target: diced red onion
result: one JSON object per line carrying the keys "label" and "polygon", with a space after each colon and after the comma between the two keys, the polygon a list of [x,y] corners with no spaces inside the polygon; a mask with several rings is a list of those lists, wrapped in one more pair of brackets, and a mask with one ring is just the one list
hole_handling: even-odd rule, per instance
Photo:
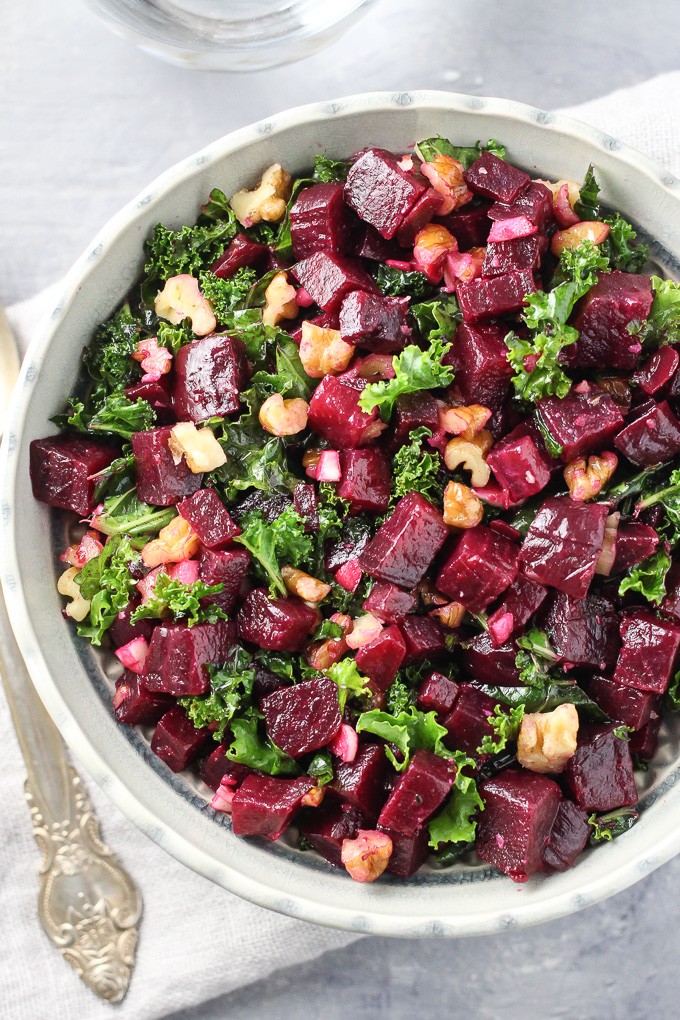
{"label": "diced red onion", "polygon": [[351,726],[345,723],[342,723],[338,732],[328,744],[329,750],[343,761],[348,762],[354,761],[358,750],[358,736],[356,730]]}
{"label": "diced red onion", "polygon": [[147,655],[149,650],[149,644],[143,636],[137,636],[124,645],[115,650],[115,654],[126,668],[137,674],[143,674]]}

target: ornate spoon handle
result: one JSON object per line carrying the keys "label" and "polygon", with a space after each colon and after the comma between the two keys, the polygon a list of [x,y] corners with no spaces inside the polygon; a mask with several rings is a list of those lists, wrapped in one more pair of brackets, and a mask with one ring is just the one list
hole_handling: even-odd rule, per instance
{"label": "ornate spoon handle", "polygon": [[24,787],[32,818],[35,838],[43,854],[38,910],[45,933],[92,991],[106,1001],[119,1002],[126,994],[134,966],[138,927],[142,906],[140,894],[128,872],[122,868],[100,836],[99,824],[80,776],[69,763],[61,736],[44,708],[34,688],[10,628],[4,598],[0,589],[0,671],[28,776]]}

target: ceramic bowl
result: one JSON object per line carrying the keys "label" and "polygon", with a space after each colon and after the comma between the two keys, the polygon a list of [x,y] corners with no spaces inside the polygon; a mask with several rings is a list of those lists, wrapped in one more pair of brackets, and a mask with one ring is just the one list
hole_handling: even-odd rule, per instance
{"label": "ceramic bowl", "polygon": [[32,500],[28,472],[28,443],[54,430],[49,422],[73,388],[81,351],[97,324],[112,313],[143,267],[142,242],[158,221],[173,226],[194,222],[198,207],[214,185],[228,194],[257,180],[263,168],[278,160],[292,173],[304,170],[319,150],[340,158],[371,143],[400,151],[420,138],[439,133],[463,144],[494,136],[506,144],[511,159],[539,177],[581,179],[589,163],[595,165],[605,201],[628,216],[652,241],[652,255],[674,276],[680,255],[680,182],[615,139],[575,121],[512,102],[436,92],[370,94],[301,107],[230,134],[166,172],[110,221],[66,278],[57,307],[38,330],[24,363],[4,446],[1,520],[2,576],[13,627],[37,689],[67,742],[101,787],[141,830],[183,863],[222,886],[262,906],[314,922],[362,932],[400,936],[471,935],[539,922],[573,912],[637,881],[680,850],[680,726],[666,729],[652,769],[642,780],[640,821],[620,839],[585,853],[571,871],[517,885],[488,867],[466,863],[444,870],[426,866],[408,881],[385,878],[370,886],[356,884],[313,853],[302,853],[283,840],[270,845],[233,836],[228,818],[208,810],[209,790],[189,775],[174,775],[151,753],[145,733],[116,724],[111,710],[111,692],[119,667],[112,656],[97,655],[63,619],[55,583],[67,528],[63,516]]}

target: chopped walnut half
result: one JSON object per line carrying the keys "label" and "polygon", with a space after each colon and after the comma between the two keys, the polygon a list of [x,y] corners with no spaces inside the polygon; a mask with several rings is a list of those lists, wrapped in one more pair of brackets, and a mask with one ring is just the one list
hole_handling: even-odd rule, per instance
{"label": "chopped walnut half", "polygon": [[606,451],[601,454],[588,457],[587,462],[585,457],[579,457],[569,463],[565,468],[563,474],[572,499],[579,501],[585,501],[593,498],[599,494],[602,488],[615,473],[618,463],[618,458],[612,451]]}
{"label": "chopped walnut half", "polygon": [[354,346],[343,341],[339,330],[323,328],[306,321],[302,324],[302,333],[299,351],[301,361],[306,374],[312,378],[322,378],[329,374],[338,374],[347,369],[355,350]]}
{"label": "chopped walnut half", "polygon": [[341,861],[352,878],[359,882],[370,882],[376,880],[385,870],[392,854],[393,846],[391,838],[385,833],[378,830],[358,830],[356,839],[343,839],[341,854]]}
{"label": "chopped walnut half", "polygon": [[288,281],[287,274],[283,271],[278,273],[272,278],[265,291],[265,306],[263,310],[262,320],[265,325],[274,326],[283,320],[295,319],[299,312],[299,307],[296,300],[296,290]]}
{"label": "chopped walnut half", "polygon": [[188,274],[183,274],[168,279],[162,291],[157,294],[154,303],[154,309],[157,315],[175,325],[180,323],[186,318],[190,319],[193,332],[198,336],[209,335],[216,327],[216,319],[210,304],[200,291],[197,279]]}
{"label": "chopped walnut half", "polygon": [[148,567],[156,567],[166,563],[180,562],[186,559],[191,559],[198,552],[200,545],[200,540],[191,527],[190,523],[181,516],[177,516],[167,525],[161,529],[157,538],[147,543],[143,548],[141,554],[143,563]]}
{"label": "chopped walnut half", "polygon": [[429,223],[419,231],[415,238],[413,253],[413,260],[416,267],[427,276],[431,283],[439,283],[443,276],[445,262],[447,254],[458,251],[458,244],[456,238],[443,226],[439,224]]}
{"label": "chopped walnut half", "polygon": [[606,239],[610,232],[610,228],[608,224],[597,221],[582,221],[564,230],[556,231],[551,240],[551,253],[559,258],[563,250],[576,248],[585,240],[589,240],[595,245],[599,245]]}
{"label": "chopped walnut half", "polygon": [[482,502],[469,487],[459,482],[452,481],[447,484],[444,493],[444,510],[443,519],[448,526],[465,529],[473,528],[481,522],[484,511]]}
{"label": "chopped walnut half", "polygon": [[303,797],[301,803],[302,807],[318,807],[324,799],[326,788],[325,786],[313,786]]}
{"label": "chopped walnut half", "polygon": [[486,462],[485,457],[493,444],[493,438],[487,430],[482,429],[478,434],[468,439],[457,437],[449,441],[445,449],[444,458],[446,466],[451,472],[460,467],[471,472],[472,485],[476,487],[483,487],[488,483],[490,476],[490,470]]}
{"label": "chopped walnut half", "polygon": [[174,464],[179,464],[184,456],[187,465],[192,473],[200,473],[212,471],[226,463],[226,454],[210,428],[205,427],[198,430],[193,422],[180,422],[172,428],[168,442],[168,447],[173,456]]}
{"label": "chopped walnut half", "polygon": [[452,602],[431,611],[431,615],[438,619],[441,624],[448,629],[457,629],[462,622],[466,612],[465,606],[461,603],[456,602]]}
{"label": "chopped walnut half", "polygon": [[439,414],[439,422],[441,427],[445,432],[462,437],[464,439],[471,439],[483,430],[491,417],[492,413],[490,409],[482,405],[475,404],[466,406],[441,408]]}
{"label": "chopped walnut half", "polygon": [[463,164],[446,154],[437,154],[432,162],[423,162],[420,167],[420,171],[429,181],[432,186],[443,198],[443,203],[438,212],[439,215],[444,215],[471,201],[473,196],[465,181]]}
{"label": "chopped walnut half", "polygon": [[331,592],[331,585],[321,581],[289,565],[284,565],[281,569],[281,574],[285,585],[288,591],[304,600],[315,604],[323,600]]}
{"label": "chopped walnut half", "polygon": [[257,188],[250,190],[242,189],[232,196],[229,203],[236,217],[243,226],[249,227],[262,221],[277,222],[283,218],[292,189],[292,177],[276,162],[265,171]]}
{"label": "chopped walnut half", "polygon": [[524,716],[521,722],[517,745],[517,757],[520,764],[531,771],[542,773],[558,773],[562,771],[576,751],[579,722],[578,714],[575,706],[571,704],[562,704],[551,712],[529,714]]}
{"label": "chopped walnut half", "polygon": [[83,598],[80,587],[75,579],[81,568],[77,567],[70,567],[60,576],[57,582],[57,592],[71,600],[65,608],[67,615],[78,622],[82,622],[88,614],[90,609],[90,601]]}
{"label": "chopped walnut half", "polygon": [[308,403],[301,398],[284,399],[280,393],[275,393],[266,399],[261,406],[258,416],[261,427],[274,436],[284,436],[297,434],[306,428],[308,416]]}

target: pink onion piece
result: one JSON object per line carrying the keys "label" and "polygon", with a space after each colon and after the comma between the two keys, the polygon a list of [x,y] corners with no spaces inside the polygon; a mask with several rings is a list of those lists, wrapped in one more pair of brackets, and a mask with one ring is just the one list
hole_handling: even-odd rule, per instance
{"label": "pink onion piece", "polygon": [[232,776],[225,775],[222,779],[220,785],[212,798],[210,802],[210,807],[217,811],[225,813],[231,813],[232,803],[236,790],[236,781]]}
{"label": "pink onion piece", "polygon": [[409,272],[414,269],[414,265],[408,261],[387,259],[385,263],[386,266],[405,272]]}
{"label": "pink onion piece", "polygon": [[605,532],[603,546],[602,550],[596,564],[595,573],[605,576],[609,576],[613,567],[616,556],[617,533],[620,516],[620,512],[615,512],[607,517],[605,524]]}
{"label": "pink onion piece", "polygon": [[531,222],[526,216],[521,215],[507,219],[494,221],[488,236],[488,242],[506,241],[528,236],[537,233],[537,225]]}
{"label": "pink onion piece", "polygon": [[379,637],[384,626],[383,622],[378,619],[369,612],[355,619],[352,632],[346,636],[347,646],[355,650],[371,643]]}
{"label": "pink onion piece", "polygon": [[171,565],[168,571],[169,575],[172,579],[180,581],[181,583],[189,585],[195,583],[199,577],[199,565],[198,560],[190,560],[186,559]]}
{"label": "pink onion piece", "polygon": [[152,570],[135,584],[141,596],[141,601],[143,605],[150,600],[158,577],[161,573],[167,573],[164,564]]}
{"label": "pink onion piece", "polygon": [[514,626],[514,617],[512,613],[508,612],[501,615],[499,619],[489,623],[489,631],[492,637],[493,642],[496,647],[502,646],[509,638],[512,633]]}
{"label": "pink onion piece", "polygon": [[329,750],[343,761],[348,762],[354,761],[358,750],[358,735],[355,729],[346,723],[342,723],[338,732],[327,745]]}
{"label": "pink onion piece", "polygon": [[296,292],[295,299],[298,306],[304,308],[309,307],[314,304],[314,300],[304,287],[299,287]]}
{"label": "pink onion piece", "polygon": [[115,650],[115,654],[126,668],[137,674],[143,674],[147,655],[149,650],[149,644],[143,636],[137,636],[124,645]]}
{"label": "pink onion piece", "polygon": [[335,482],[340,481],[342,473],[340,465],[339,454],[337,451],[325,450],[321,452],[316,469],[316,479],[320,482]]}
{"label": "pink onion piece", "polygon": [[362,572],[358,559],[354,558],[349,560],[339,568],[335,573],[334,578],[337,583],[350,592],[354,592],[360,583]]}
{"label": "pink onion piece", "polygon": [[565,229],[579,222],[579,217],[574,211],[569,200],[569,187],[567,183],[563,183],[553,199],[553,207],[555,218],[560,229]]}

